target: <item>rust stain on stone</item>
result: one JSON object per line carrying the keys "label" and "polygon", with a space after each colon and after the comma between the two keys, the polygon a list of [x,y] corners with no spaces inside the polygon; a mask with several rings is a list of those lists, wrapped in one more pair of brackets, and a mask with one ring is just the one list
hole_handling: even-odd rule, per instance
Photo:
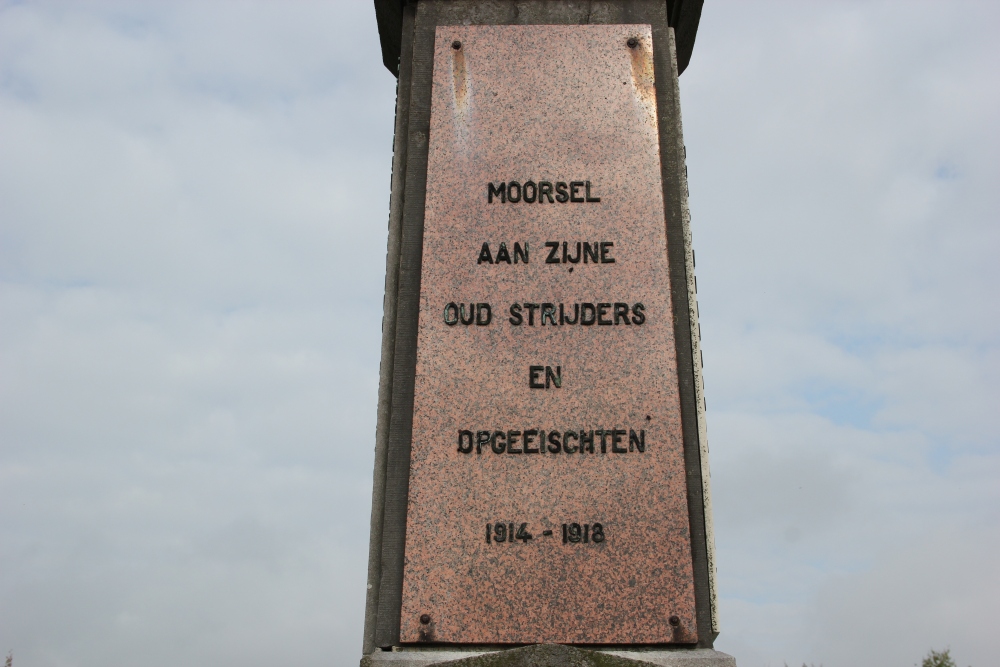
{"label": "rust stain on stone", "polygon": [[655,82],[653,66],[651,38],[647,35],[629,38],[635,40],[635,46],[628,42],[631,59],[631,80],[639,103],[647,112],[652,119],[656,119]]}
{"label": "rust stain on stone", "polygon": [[455,111],[460,114],[464,114],[468,109],[469,85],[466,68],[464,51],[462,50],[460,41],[455,41],[452,45],[452,60],[453,82],[454,99]]}
{"label": "rust stain on stone", "polygon": [[401,626],[402,642],[631,644],[688,643],[697,641],[688,515],[649,25],[443,26],[436,28]]}

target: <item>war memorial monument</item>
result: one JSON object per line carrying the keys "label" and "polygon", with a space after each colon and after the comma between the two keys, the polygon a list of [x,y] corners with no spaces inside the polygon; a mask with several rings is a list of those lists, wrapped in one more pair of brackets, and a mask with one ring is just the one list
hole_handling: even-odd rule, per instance
{"label": "war memorial monument", "polygon": [[690,59],[702,5],[694,0],[375,0],[384,63],[398,79],[393,157],[363,665],[417,667],[454,661],[456,665],[665,665],[735,666],[735,659],[712,648],[719,631],[699,331],[677,78]]}

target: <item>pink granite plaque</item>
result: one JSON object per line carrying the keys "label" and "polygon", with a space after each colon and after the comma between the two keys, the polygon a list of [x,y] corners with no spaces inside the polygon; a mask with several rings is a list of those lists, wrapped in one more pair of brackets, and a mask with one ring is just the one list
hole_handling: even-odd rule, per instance
{"label": "pink granite plaque", "polygon": [[647,25],[577,26],[442,26],[436,32],[401,627],[401,642],[643,644],[697,641],[692,567],[653,76],[651,31]]}

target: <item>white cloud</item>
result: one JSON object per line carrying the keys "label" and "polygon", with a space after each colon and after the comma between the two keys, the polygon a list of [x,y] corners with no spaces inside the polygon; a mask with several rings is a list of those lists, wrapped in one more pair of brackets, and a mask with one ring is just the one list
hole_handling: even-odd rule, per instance
{"label": "white cloud", "polygon": [[10,5],[0,10],[0,195],[4,202],[0,232],[0,523],[0,645],[14,650],[15,664],[64,665],[131,664],[353,664],[360,649],[393,107],[394,78],[381,67],[373,12],[355,4]]}
{"label": "white cloud", "polygon": [[824,4],[706,4],[695,57],[681,82],[691,179],[694,239],[697,250],[724,625],[718,645],[749,665],[801,664],[852,665],[915,664],[930,648],[950,646],[962,664],[990,664],[998,646],[984,619],[994,617],[1000,571],[988,556],[1000,531],[996,510],[1000,451],[994,416],[1000,397],[997,368],[1000,320],[992,304],[1000,286],[997,188],[1000,91],[990,76],[1000,57],[989,30],[999,18],[993,5],[965,3],[943,14],[923,5],[856,3]]}

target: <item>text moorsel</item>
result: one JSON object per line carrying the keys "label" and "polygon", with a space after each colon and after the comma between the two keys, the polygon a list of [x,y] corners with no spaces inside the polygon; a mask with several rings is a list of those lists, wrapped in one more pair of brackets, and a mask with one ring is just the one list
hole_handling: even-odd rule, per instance
{"label": "text moorsel", "polygon": [[501,182],[497,185],[488,182],[487,191],[487,197],[488,203],[493,203],[495,199],[501,203],[568,203],[599,203],[601,199],[592,195],[592,188],[591,181],[572,181],[568,182],[543,180],[536,182],[530,179],[522,184],[516,180]]}

